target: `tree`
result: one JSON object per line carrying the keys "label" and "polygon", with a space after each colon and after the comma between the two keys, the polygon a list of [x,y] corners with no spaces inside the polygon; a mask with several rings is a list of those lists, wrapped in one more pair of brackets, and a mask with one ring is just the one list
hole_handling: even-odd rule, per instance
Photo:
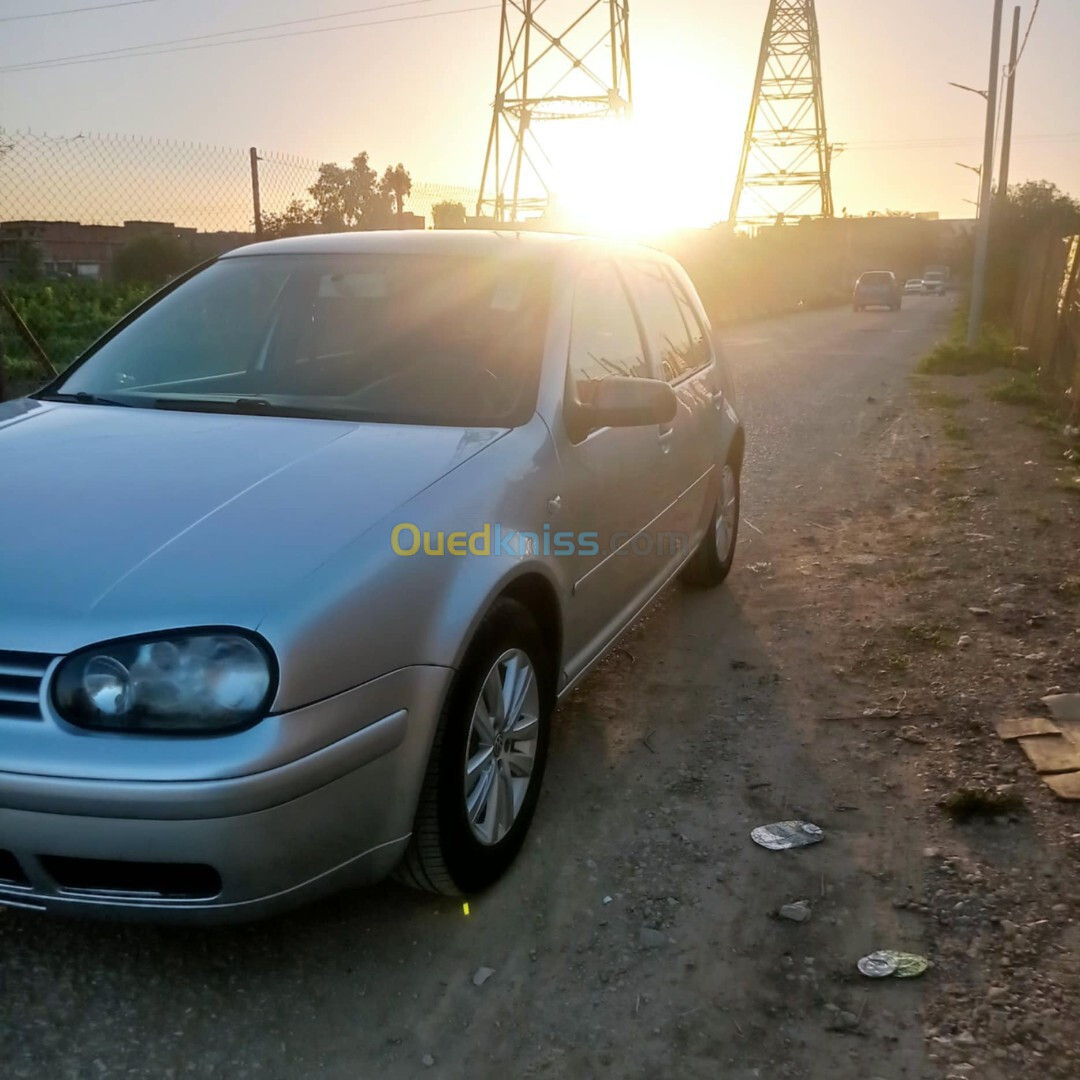
{"label": "tree", "polygon": [[995,200],[991,219],[992,235],[988,270],[986,311],[991,319],[1008,319],[1013,309],[1025,254],[1033,239],[1044,234],[1064,236],[1080,233],[1080,202],[1062,192],[1051,181],[1039,180],[1011,186],[1006,197]]}
{"label": "tree", "polygon": [[124,245],[115,256],[113,262],[113,276],[121,283],[160,285],[192,265],[193,259],[190,249],[177,236],[165,234],[153,234],[137,238]]}
{"label": "tree", "polygon": [[443,201],[433,205],[431,209],[434,229],[448,229],[465,228],[467,213],[465,206],[461,203],[454,201]]}
{"label": "tree", "polygon": [[389,197],[392,210],[396,216],[400,220],[404,212],[404,200],[411,193],[412,187],[411,176],[400,162],[394,167],[387,167],[380,182],[380,190],[383,195]]}
{"label": "tree", "polygon": [[270,238],[303,235],[320,232],[366,230],[393,227],[395,215],[399,218],[404,212],[404,201],[411,191],[411,177],[402,164],[387,168],[381,179],[371,166],[367,152],[360,152],[346,167],[330,162],[320,165],[317,179],[307,191],[312,203],[294,198],[280,214],[268,213],[263,215],[263,233]]}
{"label": "tree", "polygon": [[267,213],[262,216],[262,234],[265,239],[275,239],[306,235],[323,231],[318,210],[314,207],[307,205],[298,199],[293,199],[280,214]]}

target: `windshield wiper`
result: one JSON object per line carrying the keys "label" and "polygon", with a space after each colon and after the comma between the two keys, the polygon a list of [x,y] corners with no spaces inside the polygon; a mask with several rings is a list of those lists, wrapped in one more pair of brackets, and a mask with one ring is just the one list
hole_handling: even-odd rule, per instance
{"label": "windshield wiper", "polygon": [[153,401],[154,407],[160,409],[172,409],[186,411],[217,411],[231,413],[251,412],[256,413],[272,410],[278,407],[266,399],[251,397],[229,398],[201,398],[175,397],[173,398],[158,398]]}
{"label": "windshield wiper", "polygon": [[123,401],[83,391],[72,393],[55,393],[39,395],[40,400],[84,404],[118,406],[116,407],[133,407],[133,402]]}
{"label": "windshield wiper", "polygon": [[154,399],[153,404],[156,409],[179,411],[204,412],[229,414],[345,420],[354,422],[358,419],[356,413],[352,410],[314,405],[301,405],[279,404],[259,397],[221,398],[199,398],[175,397]]}

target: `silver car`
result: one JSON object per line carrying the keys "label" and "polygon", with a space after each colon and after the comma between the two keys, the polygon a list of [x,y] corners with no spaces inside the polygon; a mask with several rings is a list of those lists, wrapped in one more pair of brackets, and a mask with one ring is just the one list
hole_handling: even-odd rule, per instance
{"label": "silver car", "polygon": [[520,849],[541,789],[552,710],[673,576],[712,586],[726,577],[735,550],[744,441],[730,380],[691,282],[675,261],[647,249],[542,234],[448,233],[336,234],[243,247],[174,283],[117,326],[45,390],[0,408],[0,904],[34,909],[211,921],[253,917],[393,873],[421,888],[465,895],[494,883]]}

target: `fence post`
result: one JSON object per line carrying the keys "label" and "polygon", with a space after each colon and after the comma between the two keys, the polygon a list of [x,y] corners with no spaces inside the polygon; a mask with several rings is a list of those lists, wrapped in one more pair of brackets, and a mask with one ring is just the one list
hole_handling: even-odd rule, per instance
{"label": "fence post", "polygon": [[251,147],[249,152],[251,169],[254,230],[257,239],[261,238],[263,233],[260,194],[259,160],[257,148]]}

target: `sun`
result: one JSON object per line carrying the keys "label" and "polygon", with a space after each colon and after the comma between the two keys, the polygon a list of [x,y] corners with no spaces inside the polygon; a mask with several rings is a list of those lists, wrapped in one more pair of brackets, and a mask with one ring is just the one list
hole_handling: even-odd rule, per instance
{"label": "sun", "polygon": [[580,124],[553,158],[555,164],[552,200],[558,216],[571,228],[594,234],[627,238],[646,238],[687,224],[687,209],[663,190],[655,169],[649,166],[649,141],[633,119],[605,118]]}

